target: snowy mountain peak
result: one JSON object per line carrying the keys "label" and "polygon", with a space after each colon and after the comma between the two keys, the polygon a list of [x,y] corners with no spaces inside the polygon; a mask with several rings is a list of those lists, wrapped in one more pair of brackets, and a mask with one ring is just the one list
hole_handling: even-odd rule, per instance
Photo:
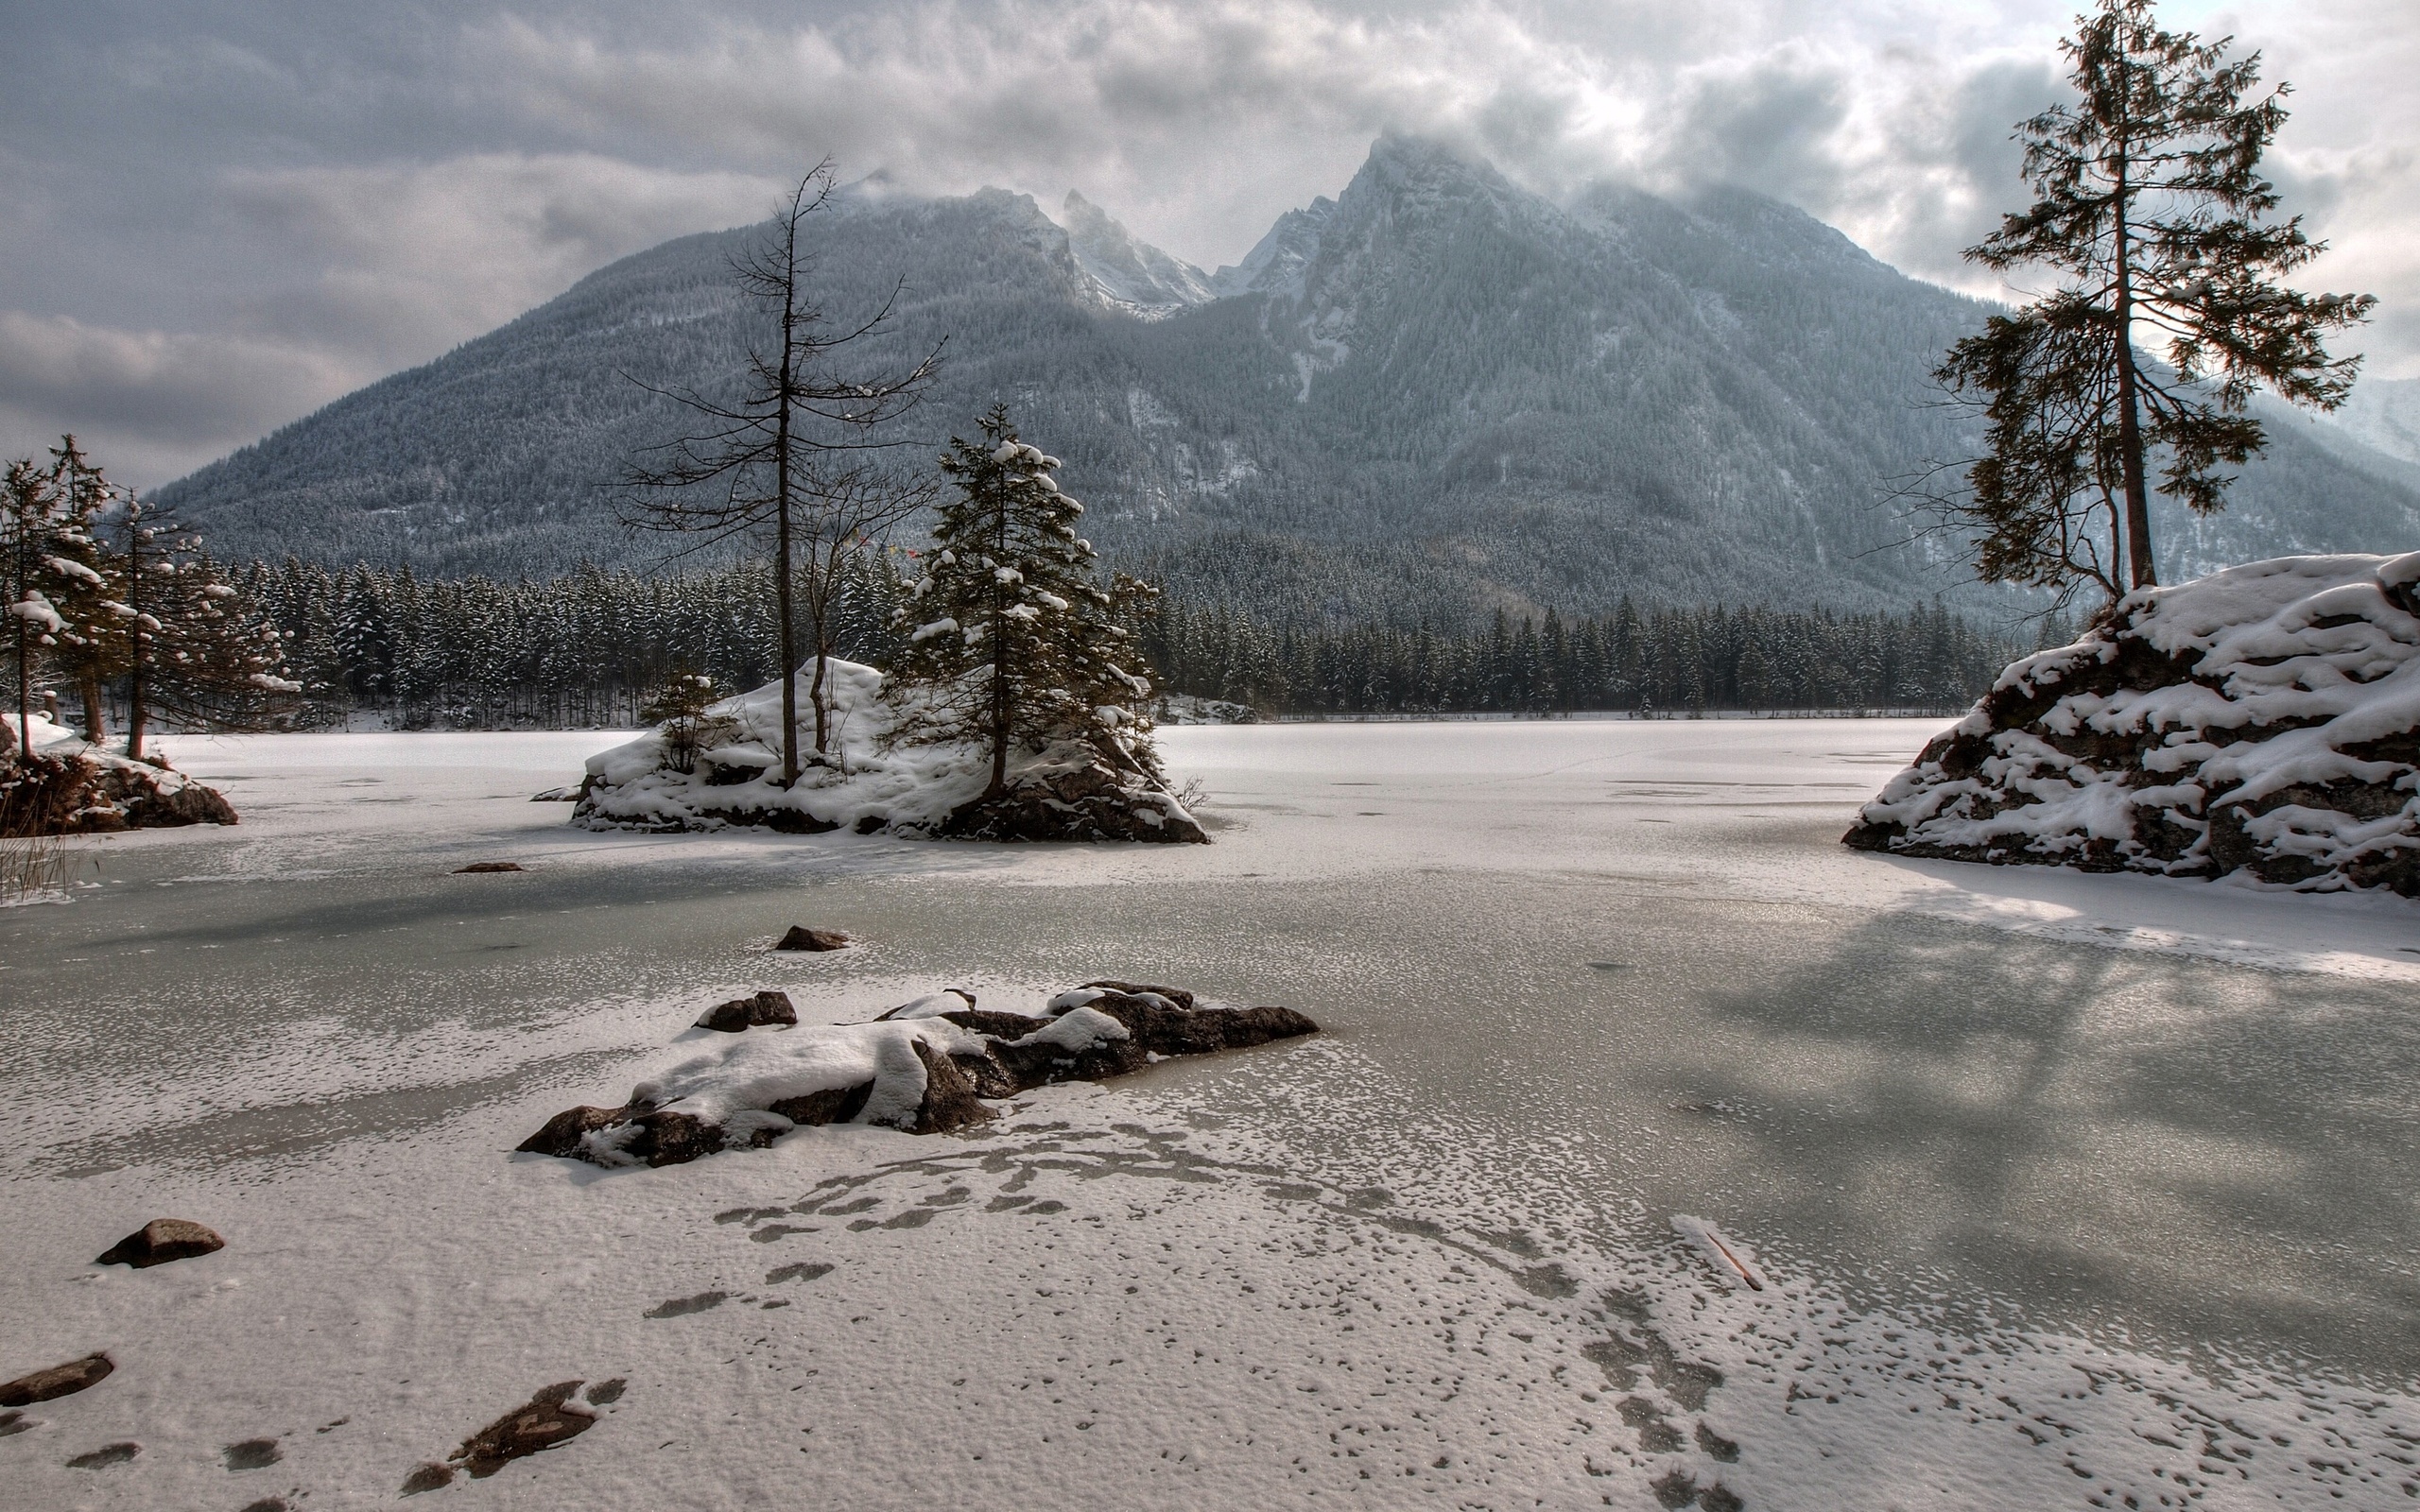
{"label": "snowy mountain peak", "polygon": [[1221,266],[1211,280],[1212,286],[1221,297],[1256,292],[1300,296],[1305,267],[1317,256],[1322,232],[1338,210],[1337,201],[1322,196],[1305,209],[1286,211],[1238,265]]}
{"label": "snowy mountain peak", "polygon": [[1070,190],[1061,213],[1071,251],[1105,303],[1147,318],[1160,318],[1215,297],[1210,279],[1199,269],[1132,236],[1120,223],[1078,193]]}

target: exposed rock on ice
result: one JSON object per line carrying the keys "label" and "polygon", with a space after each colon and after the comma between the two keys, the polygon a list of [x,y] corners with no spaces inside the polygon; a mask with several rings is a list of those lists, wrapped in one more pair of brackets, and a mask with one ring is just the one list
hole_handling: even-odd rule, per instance
{"label": "exposed rock on ice", "polygon": [[95,1265],[123,1263],[135,1268],[144,1268],[208,1254],[224,1247],[224,1239],[202,1224],[177,1218],[164,1218],[152,1220],[95,1259]]}
{"label": "exposed rock on ice", "polygon": [[771,1025],[793,1026],[798,1021],[794,1006],[785,993],[777,990],[762,990],[748,997],[725,1002],[707,1010],[695,1022],[696,1027],[729,1033],[738,1033],[752,1027]]}
{"label": "exposed rock on ice", "polygon": [[82,1358],[31,1373],[0,1384],[0,1408],[21,1408],[83,1391],[109,1376],[115,1367],[107,1353],[95,1352]]}
{"label": "exposed rock on ice", "polygon": [[[512,1460],[547,1450],[591,1428],[597,1415],[571,1404],[571,1397],[583,1383],[576,1379],[550,1385],[466,1440],[449,1458],[476,1478],[490,1477]],[[452,1480],[449,1472],[441,1479],[415,1472],[415,1477],[433,1480],[430,1490]]]}
{"label": "exposed rock on ice", "polygon": [[796,674],[803,760],[808,764],[794,786],[780,782],[781,686],[777,681],[711,707],[684,740],[664,726],[590,759],[574,823],[592,829],[708,830],[735,824],[805,834],[838,831],[994,840],[1130,840],[1206,842],[1208,835],[1117,734],[1108,730],[1011,757],[1007,794],[988,801],[989,754],[972,746],[891,746],[896,712],[879,696],[884,674],[872,667],[836,661],[827,663],[833,749],[819,757],[804,748],[812,727],[811,665]]}
{"label": "exposed rock on ice", "polygon": [[[54,834],[174,827],[203,823],[235,825],[238,816],[221,794],[168,768],[110,753],[37,716],[30,721],[29,753],[0,766],[0,816],[5,816],[9,833]],[[13,735],[15,719],[6,720]]]}
{"label": "exposed rock on ice", "polygon": [[1900,855],[2211,877],[2234,873],[2310,891],[2376,886],[2420,897],[2420,553],[2399,556],[2287,557],[2231,568],[2177,587],[2137,590],[2083,641],[2014,662],[1965,719],[1932,742],[1863,809],[1845,844]]}
{"label": "exposed rock on ice", "polygon": [[915,1133],[941,1133],[995,1116],[980,1099],[1005,1097],[1051,1082],[1105,1079],[1165,1057],[1247,1047],[1317,1031],[1315,1022],[1289,1008],[1201,1003],[1181,989],[1103,983],[1055,997],[1038,1016],[977,1009],[962,992],[935,994],[868,1023],[803,1027],[742,1040],[688,1060],[637,1088],[622,1108],[579,1107],[559,1113],[518,1149],[524,1152],[579,1159],[609,1166],[678,1164],[719,1149],[767,1145],[795,1127],[839,1123],[879,1124]]}
{"label": "exposed rock on ice", "polygon": [[847,948],[852,938],[844,932],[795,925],[783,936],[774,948],[779,951],[804,952],[830,952]]}

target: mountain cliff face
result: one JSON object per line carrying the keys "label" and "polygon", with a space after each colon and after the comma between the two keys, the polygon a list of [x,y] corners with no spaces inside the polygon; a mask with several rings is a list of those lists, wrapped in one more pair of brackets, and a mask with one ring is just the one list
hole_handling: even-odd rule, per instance
{"label": "mountain cliff face", "polygon": [[[1608,184],[1557,205],[1426,142],[1388,136],[1340,196],[1285,215],[1241,263],[1209,276],[1145,244],[1076,195],[1055,223],[1028,198],[997,190],[934,201],[858,196],[822,225],[822,296],[837,320],[862,317],[904,280],[893,330],[869,357],[904,358],[947,336],[945,378],[913,423],[935,444],[995,399],[1010,402],[1025,433],[1061,456],[1103,550],[1192,593],[1223,594],[1258,612],[1448,624],[1496,608],[1601,611],[1621,597],[1818,602],[1860,608],[1973,593],[1944,542],[1916,537],[1890,497],[1930,459],[1966,455],[1974,441],[1926,376],[1945,348],[1984,318],[1978,302],[1899,275],[1805,214],[1742,191],[1713,191],[1684,204]],[[683,433],[684,414],[647,386],[727,392],[758,318],[730,294],[727,261],[762,231],[752,228],[674,241],[598,271],[555,301],[423,368],[381,381],[170,488],[221,552],[412,562],[420,571],[509,575],[657,558],[663,538],[630,538],[613,525],[614,484],[638,447]],[[2296,550],[2403,549],[2420,540],[2420,500],[2389,467],[2365,470],[2283,426],[2270,458],[2245,472],[2226,516],[2164,524],[2167,576]]]}

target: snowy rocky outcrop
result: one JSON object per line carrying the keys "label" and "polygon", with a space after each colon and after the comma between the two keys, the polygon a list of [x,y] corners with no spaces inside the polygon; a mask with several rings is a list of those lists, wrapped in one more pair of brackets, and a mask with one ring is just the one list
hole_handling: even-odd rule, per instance
{"label": "snowy rocky outcrop", "polygon": [[[1198,822],[1113,732],[1016,754],[1011,762],[1007,797],[982,803],[990,774],[988,753],[970,746],[890,744],[897,713],[880,696],[884,675],[874,668],[837,660],[827,663],[833,748],[786,789],[780,782],[781,687],[778,681],[712,706],[687,732],[668,723],[591,759],[573,822],[591,829],[701,830],[739,824],[809,834],[838,830],[974,839],[1207,841]],[[796,675],[803,760],[812,758],[811,665]]]}
{"label": "snowy rocky outcrop", "polygon": [[2235,874],[2310,891],[2374,886],[2420,897],[2420,553],[2391,558],[2347,555],[2283,558],[2234,567],[2176,587],[2137,590],[2084,640],[2014,662],[1963,721],[1936,739],[1863,810],[1844,843],[1892,854],[2206,877]]}
{"label": "snowy rocky outcrop", "polygon": [[1104,1079],[1167,1057],[1252,1046],[1318,1031],[1309,1018],[1285,1007],[1243,1007],[1200,1000],[1182,988],[1103,980],[1057,995],[1037,1014],[978,1009],[970,995],[954,989],[916,1000],[871,1022],[752,1030],[637,1086],[623,1107],[576,1107],[555,1116],[518,1150],[613,1166],[679,1164],[719,1150],[766,1145],[797,1127],[838,1124],[877,1125],[920,1134],[943,1132],[995,1116],[985,1103],[1049,1083]]}
{"label": "snowy rocky outcrop", "polygon": [[[58,834],[239,822],[235,812],[220,793],[168,768],[110,753],[37,716],[30,720],[30,755],[0,756],[0,834]],[[9,717],[8,734],[14,735],[15,718]]]}

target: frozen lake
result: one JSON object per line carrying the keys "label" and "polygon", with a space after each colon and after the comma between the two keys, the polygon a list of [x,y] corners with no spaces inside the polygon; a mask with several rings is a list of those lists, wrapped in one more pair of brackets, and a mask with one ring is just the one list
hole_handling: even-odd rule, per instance
{"label": "frozen lake", "polygon": [[[309,736],[170,742],[179,765],[224,786],[244,826],[88,842],[72,903],[0,911],[0,1121],[11,1224],[0,1285],[0,1379],[106,1348],[118,1374],[0,1428],[0,1507],[386,1506],[409,1472],[551,1381],[628,1379],[596,1430],[466,1491],[502,1505],[755,1506],[818,1477],[851,1505],[1235,1506],[1248,1498],[1455,1507],[2399,1506],[2419,1493],[2420,908],[2404,901],[1881,860],[1836,845],[1852,811],[1938,727],[1899,720],[1220,727],[1163,731],[1170,765],[1205,787],[1212,848],[982,847],[834,836],[585,834],[528,794],[568,781],[611,734]],[[1329,1034],[1091,1088],[1049,1089],[976,1138],[830,1129],[683,1167],[614,1174],[504,1153],[560,1107],[619,1100],[704,1005],[781,986],[809,1021],[854,1019],[947,985],[1005,1007],[1104,974],[1302,1007]],[[171,1212],[217,1227],[226,1251],[140,1274],[86,1263],[141,1220]],[[1673,1229],[1676,1214],[1717,1223],[1768,1281],[1746,1291]],[[865,948],[801,958],[763,950],[794,921],[849,929]],[[275,1439],[276,1463],[234,1471],[224,1448]],[[142,1452],[100,1469],[64,1462],[113,1441]],[[521,875],[453,876],[481,859],[518,860]]]}

